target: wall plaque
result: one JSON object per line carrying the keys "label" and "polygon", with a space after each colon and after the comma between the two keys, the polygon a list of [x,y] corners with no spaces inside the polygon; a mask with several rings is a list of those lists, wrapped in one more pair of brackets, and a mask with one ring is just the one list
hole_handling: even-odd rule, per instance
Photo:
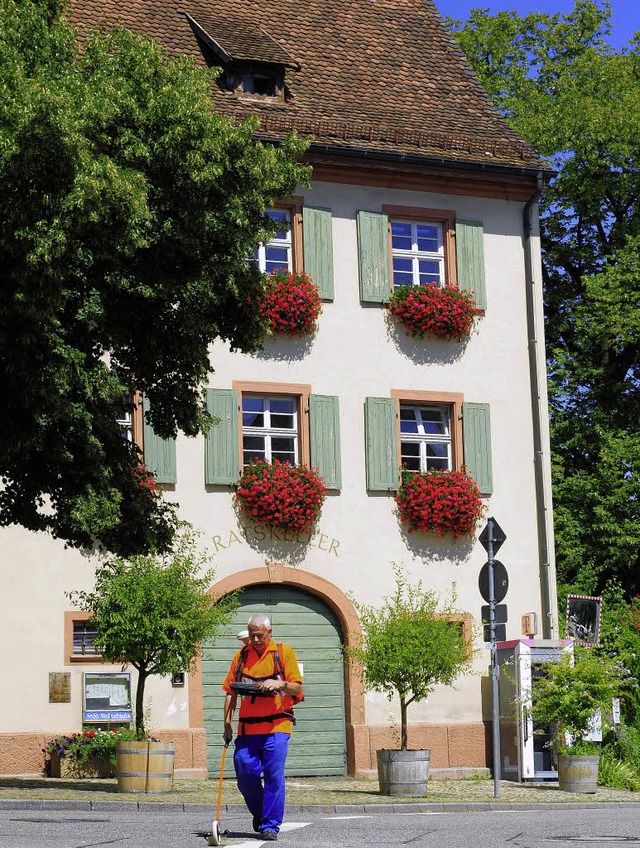
{"label": "wall plaque", "polygon": [[49,703],[71,703],[71,674],[68,672],[49,672]]}

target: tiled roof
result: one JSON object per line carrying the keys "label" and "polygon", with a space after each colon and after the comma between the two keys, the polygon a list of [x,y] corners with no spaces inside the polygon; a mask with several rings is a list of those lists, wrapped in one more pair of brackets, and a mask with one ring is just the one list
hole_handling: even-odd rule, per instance
{"label": "tiled roof", "polygon": [[247,100],[222,90],[215,92],[217,110],[231,115],[259,114],[264,134],[277,135],[292,128],[313,135],[318,142],[337,146],[464,162],[528,169],[544,167],[539,158],[505,123],[481,87],[431,0],[279,0],[275,3],[264,0],[71,0],[73,20],[83,34],[106,18],[161,40],[170,53],[184,53],[203,63],[201,48],[186,15],[190,15],[228,55],[299,66],[300,70],[287,69],[285,80],[291,97],[287,102]]}
{"label": "tiled roof", "polygon": [[285,65],[299,70],[299,66],[286,51],[281,48],[273,39],[250,19],[242,21],[240,26],[237,20],[204,16],[199,16],[197,21],[187,13],[187,17],[196,34],[203,36],[210,45],[214,46],[215,51],[224,61],[239,60],[248,60]]}

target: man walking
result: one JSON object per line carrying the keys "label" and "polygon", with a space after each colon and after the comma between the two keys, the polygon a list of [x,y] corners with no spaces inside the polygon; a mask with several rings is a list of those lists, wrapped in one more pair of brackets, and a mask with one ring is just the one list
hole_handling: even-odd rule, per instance
{"label": "man walking", "polygon": [[[222,686],[226,694],[224,708],[224,738],[226,745],[234,738],[232,725],[238,693],[242,695],[238,721],[238,733],[235,741],[234,762],[238,786],[253,817],[253,828],[266,840],[275,841],[284,817],[285,795],[285,765],[292,725],[295,721],[292,707],[302,699],[302,678],[294,650],[289,646],[273,641],[270,619],[264,614],[255,614],[248,621],[249,643],[235,654]],[[240,690],[253,683],[252,692],[245,694]]]}

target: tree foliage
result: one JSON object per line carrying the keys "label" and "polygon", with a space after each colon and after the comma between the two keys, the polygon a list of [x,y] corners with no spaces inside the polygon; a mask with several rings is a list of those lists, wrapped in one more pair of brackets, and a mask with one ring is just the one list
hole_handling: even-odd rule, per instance
{"label": "tree foliage", "polygon": [[[540,665],[541,674],[535,678],[532,692],[526,695],[531,698],[531,713],[534,720],[541,727],[557,726],[557,743],[561,753],[588,753],[584,745],[596,714],[600,711],[603,721],[610,714],[612,699],[619,696],[623,690],[628,674],[618,660],[594,649],[576,649],[575,657],[567,652],[558,662],[548,662]],[[564,735],[569,733],[569,740]]]}
{"label": "tree foliage", "polygon": [[97,568],[94,589],[90,592],[71,591],[70,596],[84,610],[91,612],[97,633],[95,643],[104,661],[115,663],[128,662],[138,671],[135,704],[136,731],[144,733],[144,692],[147,678],[152,675],[165,675],[192,669],[202,642],[215,636],[221,626],[228,624],[238,604],[234,595],[217,598],[207,593],[214,576],[214,570],[205,570],[209,557],[198,545],[198,534],[184,523],[174,538],[172,549],[164,554],[138,554],[128,558],[112,557]]}
{"label": "tree foliage", "polygon": [[615,51],[608,45],[610,4],[578,0],[567,16],[532,13],[524,17],[509,11],[491,17],[486,10],[475,10],[463,27],[458,23],[456,37],[495,103],[515,129],[558,171],[541,195],[541,217],[547,346],[549,368],[556,534],[559,578],[589,594],[602,590],[609,578],[616,575],[629,593],[640,589],[640,524],[638,512],[640,448],[640,264],[638,258],[640,234],[640,32],[624,51]]}
{"label": "tree foliage", "polygon": [[381,692],[391,699],[394,692],[399,696],[401,712],[401,750],[407,750],[407,708],[411,703],[423,701],[438,684],[451,685],[469,663],[471,647],[466,640],[460,622],[450,619],[455,613],[455,596],[441,602],[436,593],[422,587],[421,582],[411,585],[400,567],[395,567],[395,592],[384,598],[380,606],[370,606],[355,602],[362,628],[362,638],[355,640],[353,645],[345,647],[345,653],[360,671],[366,689]]}
{"label": "tree foliage", "polygon": [[210,370],[209,346],[217,338],[246,353],[257,350],[266,329],[257,307],[265,278],[247,257],[275,231],[266,209],[308,181],[308,169],[298,163],[306,144],[292,136],[276,147],[252,139],[253,122],[235,122],[212,111],[212,73],[183,58],[168,59],[158,43],[122,29],[92,33],[79,50],[76,33],[61,16],[61,0],[0,0],[0,371],[4,408],[0,428],[0,524],[18,523],[35,530],[46,530],[78,547],[99,541],[113,552],[131,553],[168,545],[174,529],[171,510],[160,500],[143,521],[131,524],[131,513],[138,511],[138,488],[133,481],[141,460],[135,447],[124,440],[114,418],[132,409],[131,399],[139,391],[150,400],[149,420],[160,437],[205,432],[211,424],[201,389]]}

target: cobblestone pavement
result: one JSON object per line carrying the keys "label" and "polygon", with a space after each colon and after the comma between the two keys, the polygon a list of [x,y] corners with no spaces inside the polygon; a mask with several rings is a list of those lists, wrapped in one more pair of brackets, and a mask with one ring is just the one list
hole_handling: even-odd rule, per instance
{"label": "cobblestone pavement", "polygon": [[[439,807],[454,805],[459,808],[500,805],[510,807],[584,803],[640,803],[640,793],[602,787],[593,795],[560,792],[557,783],[519,784],[502,780],[499,789],[499,798],[494,797],[493,778],[481,777],[452,780],[430,780],[426,795],[421,798],[404,798],[380,795],[376,779],[333,777],[310,777],[287,779],[287,806],[289,810],[310,806],[326,807],[329,813],[336,807],[369,808],[379,805],[429,804]],[[156,803],[182,805],[216,805],[218,780],[175,780],[172,792],[145,795],[118,793],[115,779],[78,780],[43,778],[0,777],[0,806],[7,806],[14,802],[91,802],[90,806],[97,802]],[[226,779],[223,788],[223,806],[227,810],[243,803],[233,779]]]}

